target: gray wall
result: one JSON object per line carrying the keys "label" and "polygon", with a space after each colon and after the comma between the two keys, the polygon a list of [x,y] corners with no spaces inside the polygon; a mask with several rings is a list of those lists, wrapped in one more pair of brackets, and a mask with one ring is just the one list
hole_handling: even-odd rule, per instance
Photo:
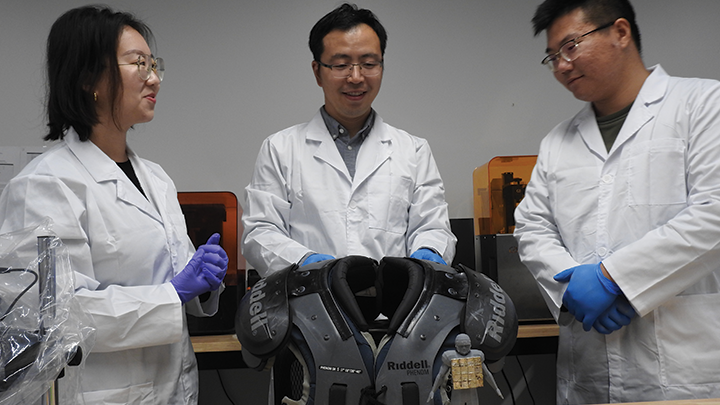
{"label": "gray wall", "polygon": [[[130,145],[142,156],[160,163],[172,177],[181,191],[225,190],[234,192],[242,202],[261,140],[272,133],[311,118],[324,99],[311,74],[311,55],[306,45],[308,32],[317,19],[339,4],[339,0],[277,1],[105,0],[114,7],[132,11],[147,21],[157,35],[157,54],[165,58],[168,72],[160,90],[155,120],[138,126],[129,139]],[[472,170],[498,155],[536,154],[540,139],[558,122],[582,107],[540,64],[545,46],[544,34],[534,39],[529,22],[539,0],[413,0],[395,1],[369,0],[358,3],[375,11],[389,32],[384,83],[374,106],[387,122],[429,140],[444,179],[451,218],[472,218]],[[63,11],[89,1],[67,0],[0,0],[0,146],[34,146],[42,144],[44,79],[43,74],[43,47],[50,25]],[[669,73],[681,76],[700,76],[720,79],[719,0],[635,0],[648,66],[661,62]]]}

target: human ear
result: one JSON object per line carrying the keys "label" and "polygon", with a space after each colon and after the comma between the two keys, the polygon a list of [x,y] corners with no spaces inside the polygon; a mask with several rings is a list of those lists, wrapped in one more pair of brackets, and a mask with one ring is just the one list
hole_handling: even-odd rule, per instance
{"label": "human ear", "polygon": [[622,48],[626,48],[628,46],[633,43],[632,32],[631,26],[627,19],[623,18],[618,18],[613,25],[615,33],[615,38],[617,42]]}
{"label": "human ear", "polygon": [[320,73],[320,69],[321,67],[317,61],[313,61],[312,64],[313,73],[316,79],[318,86],[322,87],[322,79]]}

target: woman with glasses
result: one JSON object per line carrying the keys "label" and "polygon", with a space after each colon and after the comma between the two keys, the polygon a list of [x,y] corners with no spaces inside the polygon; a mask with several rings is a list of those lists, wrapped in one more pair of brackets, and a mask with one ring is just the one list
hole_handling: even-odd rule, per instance
{"label": "woman with glasses", "polygon": [[[227,266],[227,256],[218,243],[219,235],[215,235],[196,251],[189,239],[174,184],[160,166],[138,157],[127,145],[127,132],[135,125],[152,120],[164,69],[163,60],[152,55],[148,43],[153,34],[146,25],[129,14],[92,6],[69,10],[53,24],[47,42],[47,117],[49,130],[44,140],[58,141],[52,148],[35,159],[7,185],[0,199],[0,234],[35,225],[45,217],[52,218],[53,229],[67,247],[75,274],[76,297],[93,318],[96,329],[95,346],[84,357],[84,367],[67,369],[81,374],[81,398],[72,398],[61,390],[61,402],[71,404],[193,404],[197,402],[198,381],[196,363],[186,325],[185,310],[197,316],[211,316],[217,309],[217,298]],[[210,298],[201,303],[197,296],[211,291]]]}

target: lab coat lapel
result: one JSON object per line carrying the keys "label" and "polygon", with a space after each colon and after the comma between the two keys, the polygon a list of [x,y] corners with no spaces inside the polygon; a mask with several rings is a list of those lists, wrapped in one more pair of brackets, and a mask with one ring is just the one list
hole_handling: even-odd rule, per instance
{"label": "lab coat lapel", "polygon": [[363,143],[357,156],[355,177],[353,183],[353,191],[357,188],[380,167],[383,163],[389,159],[392,153],[392,143],[388,131],[385,130],[385,126],[383,121],[376,113],[376,118],[372,129]]}
{"label": "lab coat lapel", "polygon": [[[150,201],[144,197],[137,188],[129,179],[118,176],[116,184],[117,184],[117,198],[136,207],[157,221],[162,222],[162,219],[158,212]],[[138,169],[134,161],[132,163],[136,174],[140,179],[140,175],[137,173]],[[148,188],[140,182],[143,187],[143,191],[148,195]]]}
{"label": "lab coat lapel", "polygon": [[308,124],[306,136],[306,142],[311,142],[318,145],[313,157],[326,163],[345,176],[349,183],[351,180],[350,175],[333,139],[329,133],[320,113],[318,112]]}
{"label": "lab coat lapel", "polygon": [[165,197],[168,186],[165,182],[156,177],[152,172],[138,157],[133,151],[129,149],[128,154],[143,189],[147,197],[142,199],[150,208],[151,212],[145,211],[161,223],[169,223],[167,216],[167,202]]}
{"label": "lab coat lapel", "polygon": [[598,127],[595,114],[591,104],[588,103],[585,108],[581,111],[575,119],[575,125],[587,148],[594,154],[604,161],[607,157],[608,153],[602,138],[602,136]]}
{"label": "lab coat lapel", "polygon": [[655,117],[661,105],[660,100],[662,100],[667,90],[669,76],[665,72],[660,66],[653,67],[652,72],[643,85],[611,150],[612,153],[633,136],[643,127]]}
{"label": "lab coat lapel", "polygon": [[[122,171],[122,169],[94,144],[91,141],[81,142],[76,132],[71,129],[66,134],[65,139],[70,149],[82,164],[93,179],[99,184],[111,182],[114,185],[117,199],[123,201],[136,207],[158,221],[162,221],[160,215],[150,202],[142,195]],[[133,167],[137,170],[134,160]]]}

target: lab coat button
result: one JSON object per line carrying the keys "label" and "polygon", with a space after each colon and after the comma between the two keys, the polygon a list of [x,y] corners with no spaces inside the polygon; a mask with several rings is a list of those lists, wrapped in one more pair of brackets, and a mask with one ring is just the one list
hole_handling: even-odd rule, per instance
{"label": "lab coat button", "polygon": [[613,181],[613,176],[609,174],[607,174],[602,177],[602,179],[603,183],[608,184],[612,183]]}
{"label": "lab coat button", "polygon": [[607,249],[603,247],[599,247],[601,248],[598,248],[596,254],[597,252],[598,256],[603,257],[607,254]]}

